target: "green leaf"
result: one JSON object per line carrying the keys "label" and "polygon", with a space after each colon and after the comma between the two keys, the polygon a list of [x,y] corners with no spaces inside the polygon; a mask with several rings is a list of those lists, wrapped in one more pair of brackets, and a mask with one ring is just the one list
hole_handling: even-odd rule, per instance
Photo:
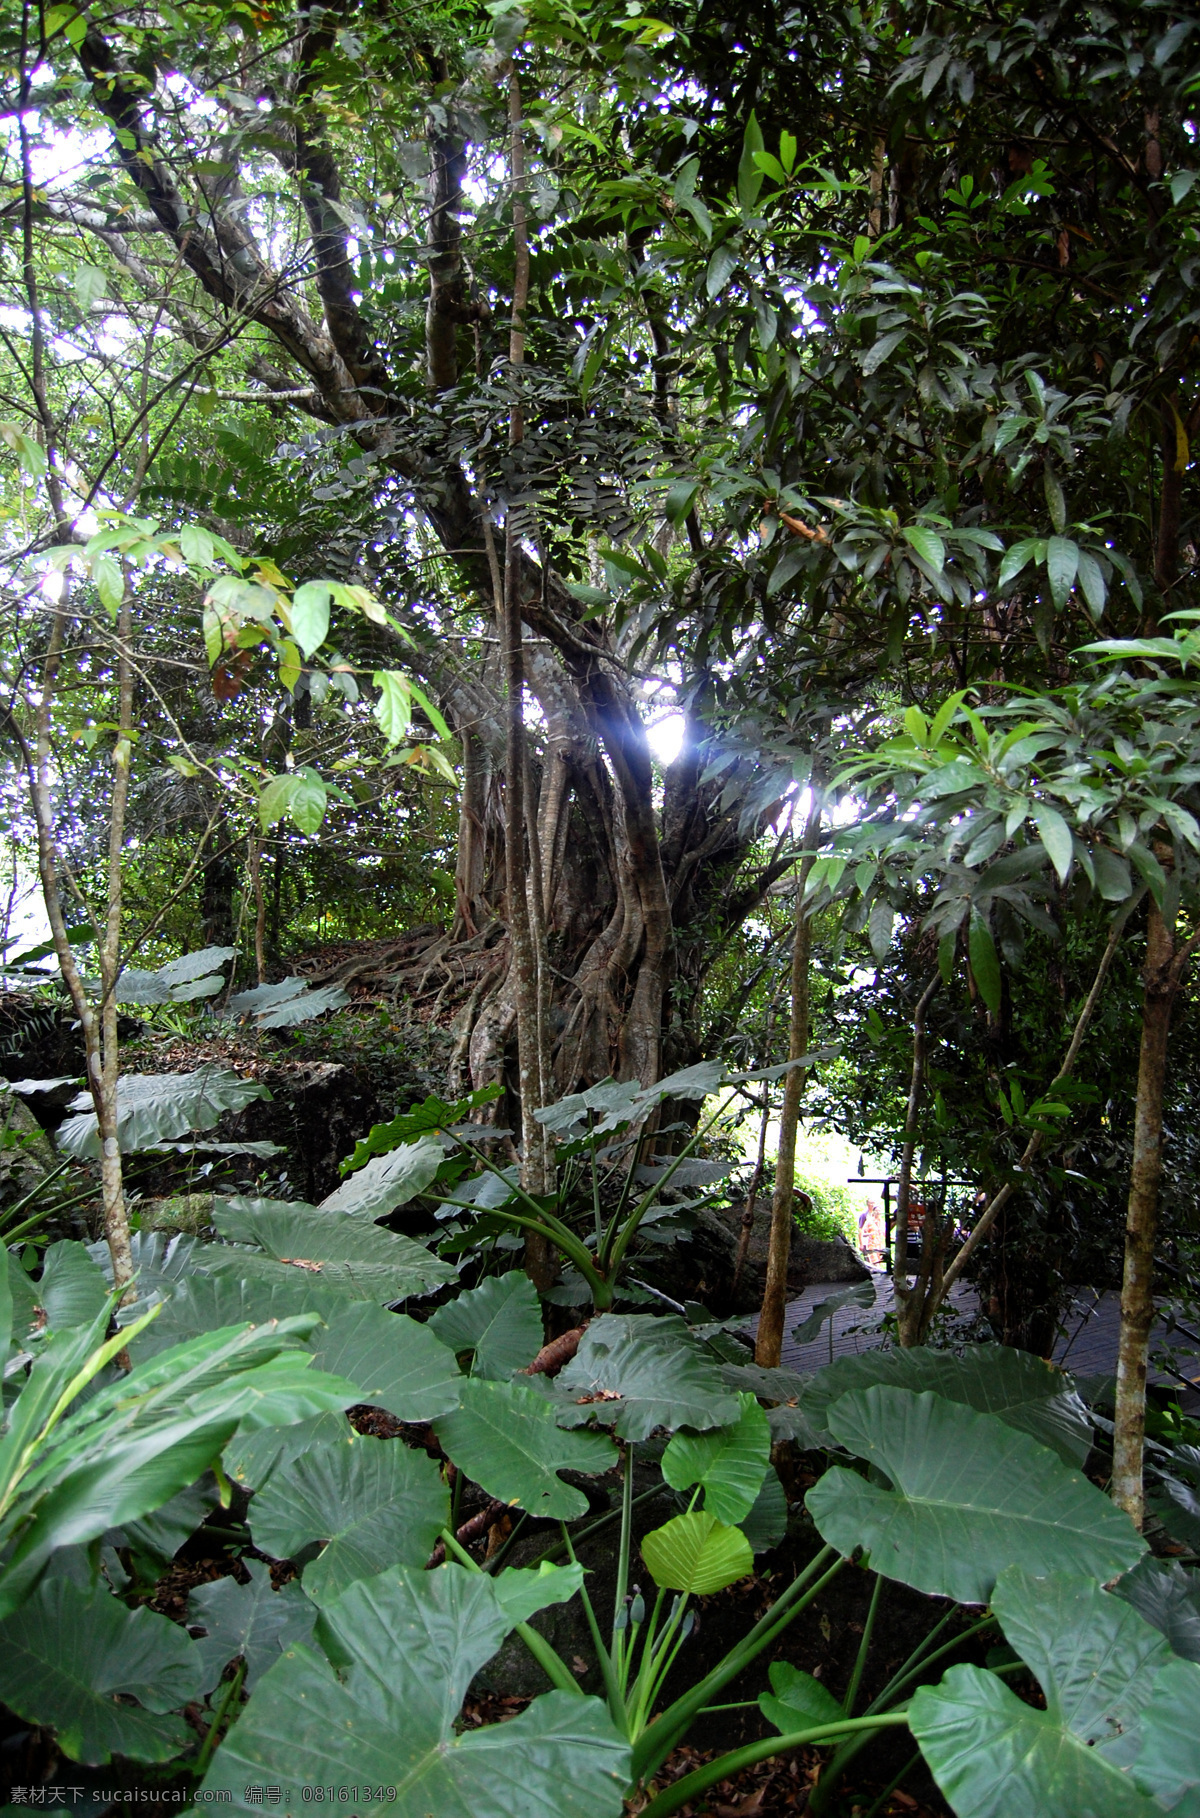
{"label": "green leaf", "polygon": [[[321,1277],[327,1285],[354,1287],[357,1299],[397,1300],[430,1292],[455,1278],[455,1271],[423,1246],[406,1237],[379,1228],[367,1219],[283,1202],[236,1197],[214,1204],[213,1222],[220,1233],[234,1243],[258,1246],[268,1258]],[[223,1257],[215,1248],[203,1255],[201,1267],[247,1268],[248,1275],[255,1273],[250,1256],[232,1254]]]}
{"label": "green leaf", "polygon": [[212,534],[201,525],[186,524],[180,534],[180,548],[184,560],[188,565],[206,571],[212,569],[215,553],[215,546]]}
{"label": "green leaf", "polygon": [[1200,1663],[1200,1571],[1186,1567],[1176,1560],[1160,1560],[1148,1554],[1112,1586],[1113,1594],[1129,1602],[1146,1621],[1162,1634],[1175,1655]]}
{"label": "green leaf", "polygon": [[273,1587],[269,1567],[261,1560],[246,1557],[243,1562],[251,1577],[248,1585],[227,1576],[193,1590],[188,1601],[187,1626],[206,1631],[196,1643],[203,1669],[202,1691],[209,1694],[216,1687],[227,1664],[238,1658],[246,1663],[245,1688],[248,1692],[293,1642],[309,1642],[318,1611],[295,1580],[283,1584],[277,1592]]}
{"label": "green leaf", "polygon": [[396,746],[408,735],[412,719],[412,695],[407,679],[402,673],[386,670],[373,672],[372,681],[381,692],[372,710],[373,716],[379,724],[389,745]]}
{"label": "green leaf", "polygon": [[1066,523],[1066,506],[1061,484],[1052,467],[1047,463],[1044,473],[1044,491],[1047,507],[1054,530],[1061,535]]}
{"label": "green leaf", "polygon": [[699,481],[682,479],[673,483],[667,492],[664,504],[664,512],[669,522],[675,525],[681,524],[685,520],[692,509],[699,491]]}
{"label": "green leaf", "polygon": [[739,263],[738,252],[726,241],[715,249],[708,264],[706,276],[706,290],[710,301],[723,289]]}
{"label": "green leaf", "polygon": [[[72,1760],[94,1765],[107,1763],[114,1754],[149,1762],[167,1761],[188,1747],[193,1734],[180,1717],[164,1715],[199,1695],[203,1674],[196,1646],[178,1625],[144,1607],[131,1611],[100,1586],[87,1592],[61,1575],[44,1581],[22,1607],[0,1624],[0,1697],[17,1716],[53,1731],[59,1747]],[[118,1702],[119,1697],[137,1699],[137,1704]]]}
{"label": "green leaf", "polygon": [[876,1350],[840,1359],[818,1371],[805,1388],[804,1407],[819,1433],[829,1406],[844,1394],[882,1383],[914,1392],[931,1391],[951,1401],[994,1416],[1054,1451],[1067,1464],[1082,1468],[1093,1443],[1093,1422],[1069,1377],[1027,1351],[991,1344],[967,1347],[961,1357],[925,1346],[885,1351]]}
{"label": "green leaf", "polygon": [[124,1522],[119,1531],[133,1549],[166,1567],[207,1518],[218,1501],[215,1480],[207,1473],[204,1479],[183,1489],[149,1514],[137,1520]]}
{"label": "green leaf", "polygon": [[1096,844],[1091,849],[1091,855],[1096,875],[1097,886],[1103,899],[1112,902],[1124,902],[1132,892],[1133,886],[1129,865],[1123,857],[1104,845]]}
{"label": "green leaf", "polygon": [[1097,620],[1102,616],[1106,600],[1107,586],[1101,566],[1092,555],[1080,549],[1078,555],[1078,581],[1093,618]]}
{"label": "green leaf", "polygon": [[291,611],[293,635],[305,659],[309,659],[324,643],[328,635],[330,620],[330,589],[326,583],[308,582],[298,587],[293,596]]}
{"label": "green leaf", "polygon": [[308,1818],[311,1808],[300,1796],[304,1785],[346,1790],[351,1801],[360,1800],[364,1786],[397,1788],[394,1818],[620,1818],[631,1753],[599,1700],[556,1691],[535,1699],[524,1713],[499,1725],[456,1732],[455,1719],[472,1678],[497,1651],[513,1625],[491,1578],[450,1564],[429,1572],[397,1569],[355,1585],[319,1618],[319,1650],[293,1646],[262,1683],[216,1756],[203,1786],[206,1794],[228,1794],[235,1809],[262,1812],[246,1791],[270,1784],[286,1789],[277,1811],[291,1818]]}
{"label": "green leaf", "polygon": [[1163,1811],[1093,1750],[1064,1747],[1062,1728],[1049,1714],[1024,1704],[995,1675],[974,1666],[954,1666],[936,1688],[921,1687],[912,1700],[908,1719],[931,1773],[959,1818],[1042,1818],[1042,1814],[1103,1814],[1103,1818],[1160,1818]]}
{"label": "green leaf", "polygon": [[[1173,1661],[1164,1640],[1132,1610],[1085,1577],[1063,1572],[1037,1578],[1015,1566],[998,1581],[992,1603],[1008,1640],[1030,1667],[1045,1693],[1046,1710],[1034,1710],[977,1668],[955,1667],[938,1688],[922,1688],[913,1700],[909,1721],[936,1778],[961,1818],[998,1818],[1018,1811],[1147,1815],[1162,1808],[1141,1795],[1155,1791],[1173,1805],[1184,1788],[1200,1779],[1200,1755],[1194,1723],[1200,1671],[1192,1662]],[[1172,1732],[1183,1739],[1182,1749],[1172,1750]]]}
{"label": "green leaf", "polygon": [[872,904],[868,920],[868,940],[873,955],[878,962],[882,962],[891,947],[893,931],[896,917],[892,904],[880,896]]}
{"label": "green leaf", "polygon": [[999,1017],[1002,1001],[1002,987],[999,961],[994,941],[988,923],[979,911],[971,909],[968,936],[970,964],[975,981],[986,1006],[994,1017]]}
{"label": "green leaf", "polygon": [[74,269],[72,280],[76,297],[83,311],[88,312],[93,304],[103,299],[107,290],[107,275],[102,269],[92,264],[78,264]]}
{"label": "green leaf", "polygon": [[[240,1078],[232,1069],[207,1065],[187,1074],[123,1075],[118,1082],[118,1138],[123,1154],[148,1149],[194,1132],[211,1130],[225,1112],[242,1110],[250,1102],[271,1097],[267,1088],[256,1080]],[[72,1103],[71,1109],[81,1114],[68,1118],[55,1135],[58,1149],[75,1159],[99,1160],[101,1152],[95,1111],[84,1109],[91,1104],[90,1093],[83,1092]]]}
{"label": "green leaf", "polygon": [[909,334],[909,328],[905,326],[886,333],[875,340],[862,357],[861,368],[864,376],[870,376],[899,348]]}
{"label": "green leaf", "polygon": [[226,1446],[223,1456],[223,1466],[229,1478],[248,1489],[259,1490],[264,1488],[274,1473],[309,1451],[340,1443],[346,1438],[347,1424],[341,1415],[327,1412],[281,1427],[264,1429],[247,1434],[239,1434]]}
{"label": "green leaf", "polygon": [[699,1595],[712,1595],[753,1572],[753,1552],[745,1536],[738,1528],[726,1526],[710,1513],[697,1511],[677,1516],[660,1528],[646,1533],[641,1544],[642,1557],[656,1585],[661,1588]]}
{"label": "green leaf", "polygon": [[846,1553],[865,1547],[876,1570],[920,1590],[969,1602],[987,1602],[1000,1571],[1019,1558],[1033,1571],[1085,1570],[1104,1580],[1133,1565],[1146,1547],[1122,1510],[1033,1439],[994,1418],[931,1394],[877,1386],[842,1396],[828,1409],[827,1425],[840,1444],[885,1472],[895,1487],[890,1490],[841,1468],[830,1469],[807,1495],[807,1507],[824,1539]]}
{"label": "green leaf", "polygon": [[91,1324],[103,1308],[108,1294],[108,1287],[103,1274],[92,1260],[84,1244],[71,1240],[60,1240],[48,1246],[44,1254],[41,1280],[32,1286],[37,1305],[44,1311],[46,1325],[52,1332]]}
{"label": "green leaf", "polygon": [[[250,1323],[257,1325],[311,1311],[326,1319],[339,1308],[359,1304],[306,1271],[289,1269],[282,1271],[285,1279],[279,1282],[236,1278],[234,1274],[193,1272],[174,1282],[149,1284],[157,1292],[165,1288],[169,1297],[159,1317],[130,1343],[130,1352],[136,1364],[175,1344],[224,1327]],[[212,1255],[217,1246],[203,1246],[201,1258]]]}
{"label": "green leaf", "polygon": [[274,1470],[265,1487],[256,1494],[249,1517],[256,1547],[275,1558],[292,1558],[312,1542],[323,1543],[321,1554],[303,1569],[304,1592],[322,1605],[336,1598],[354,1581],[374,1575],[393,1564],[424,1566],[450,1514],[448,1492],[437,1464],[424,1453],[393,1441],[350,1435],[335,1445],[316,1447]]}
{"label": "green leaf", "polygon": [[573,1398],[611,1394],[620,1399],[589,1402],[580,1414],[615,1426],[616,1432],[625,1439],[642,1440],[658,1427],[673,1429],[685,1426],[702,1431],[731,1424],[739,1417],[739,1402],[725,1387],[718,1364],[702,1348],[680,1316],[606,1314],[589,1325],[577,1353],[556,1379],[556,1389]]}
{"label": "green leaf", "polygon": [[661,1465],[664,1481],[681,1492],[697,1484],[704,1490],[704,1509],[726,1524],[738,1524],[748,1516],[760,1492],[769,1466],[771,1438],[768,1421],[753,1394],[743,1393],[737,1397],[742,1411],[734,1424],[700,1434],[676,1433],[664,1452]]}
{"label": "green leaf", "polygon": [[944,569],[946,557],[945,545],[941,537],[931,529],[919,527],[905,527],[902,533],[906,541],[915,552],[926,561],[936,573]]}
{"label": "green leaf", "polygon": [[1005,553],[1001,562],[997,584],[999,590],[1004,590],[1028,564],[1032,560],[1040,559],[1038,553],[1040,545],[1038,539],[1022,539],[1010,547]]}
{"label": "green leaf", "polygon": [[513,1271],[498,1277],[488,1277],[479,1287],[466,1291],[431,1316],[430,1328],[454,1354],[472,1353],[471,1374],[495,1380],[505,1380],[531,1362],[543,1344],[543,1321],[537,1291],[524,1271]]}
{"label": "green leaf", "polygon": [[361,1388],[363,1401],[380,1405],[402,1421],[429,1421],[459,1405],[461,1380],[453,1352],[430,1329],[405,1315],[387,1312],[372,1303],[358,1302],[327,1315],[327,1327],[314,1335],[312,1347],[318,1369],[353,1380]]}
{"label": "green leaf", "polygon": [[[748,1515],[737,1524],[746,1536],[755,1554],[771,1550],[782,1540],[787,1529],[788,1509],[786,1494],[778,1474],[773,1466],[769,1466],[756,1500]],[[771,1432],[773,1441],[778,1437],[772,1425]]]}
{"label": "green leaf", "polygon": [[1072,837],[1067,823],[1059,813],[1050,807],[1043,805],[1036,810],[1034,818],[1042,845],[1048,854],[1061,882],[1065,882],[1073,859]]}
{"label": "green leaf", "polygon": [[823,1324],[849,1305],[869,1310],[875,1304],[876,1288],[874,1280],[854,1283],[838,1291],[827,1299],[817,1304],[807,1318],[798,1326],[792,1329],[791,1338],[802,1344],[811,1342],[817,1337]]}
{"label": "green leaf", "polygon": [[773,1693],[760,1693],[758,1700],[759,1708],[768,1721],[783,1735],[844,1720],[845,1709],[813,1675],[785,1661],[773,1661],[768,1669]]}
{"label": "green leaf", "polygon": [[325,784],[313,770],[307,768],[292,777],[292,787],[288,802],[288,813],[299,831],[310,836],[317,833],[326,813],[328,794]]}
{"label": "green leaf", "polygon": [[747,118],[737,176],[737,190],[739,204],[743,210],[751,210],[757,201],[762,185],[762,174],[757,157],[764,152],[763,135],[753,109]]}
{"label": "green leaf", "polygon": [[1049,539],[1047,546],[1046,564],[1052,599],[1056,607],[1061,609],[1066,603],[1074,586],[1079,566],[1080,553],[1075,542],[1060,536],[1054,536]]}
{"label": "green leaf", "polygon": [[490,1495],[535,1515],[570,1521],[587,1510],[587,1496],[562,1480],[558,1473],[568,1469],[597,1475],[615,1467],[618,1452],[606,1435],[564,1432],[556,1423],[554,1408],[531,1388],[515,1382],[496,1382],[473,1376],[462,1382],[460,1408],[435,1422],[435,1430],[448,1456]]}
{"label": "green leaf", "polygon": [[577,1561],[565,1566],[556,1566],[545,1560],[538,1568],[519,1569],[510,1567],[496,1574],[493,1580],[498,1601],[512,1623],[525,1622],[544,1608],[568,1602],[583,1587],[584,1569]]}
{"label": "green leaf", "polygon": [[378,1220],[423,1193],[433,1181],[445,1157],[441,1143],[436,1136],[430,1135],[373,1158],[351,1175],[321,1203],[321,1210],[368,1220]]}

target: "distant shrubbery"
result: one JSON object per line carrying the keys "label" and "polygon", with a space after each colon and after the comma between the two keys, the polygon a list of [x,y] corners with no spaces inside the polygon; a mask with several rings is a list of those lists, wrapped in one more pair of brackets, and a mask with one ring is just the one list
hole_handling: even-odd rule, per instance
{"label": "distant shrubbery", "polygon": [[[840,1236],[856,1247],[859,1241],[858,1212],[854,1198],[846,1187],[830,1183],[817,1177],[796,1173],[795,1178],[795,1217],[797,1228],[806,1235],[816,1238],[831,1240]],[[799,1197],[803,1193],[811,1203],[811,1209],[806,1209]]]}

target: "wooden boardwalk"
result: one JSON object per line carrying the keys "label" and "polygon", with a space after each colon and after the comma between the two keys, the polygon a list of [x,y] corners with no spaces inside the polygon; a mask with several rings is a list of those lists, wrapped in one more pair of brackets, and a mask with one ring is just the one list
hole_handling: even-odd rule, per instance
{"label": "wooden boardwalk", "polygon": [[[781,1362],[788,1368],[807,1373],[834,1359],[878,1347],[885,1340],[878,1328],[883,1315],[895,1306],[889,1277],[876,1274],[876,1303],[873,1308],[849,1307],[834,1315],[831,1329],[828,1321],[814,1340],[800,1345],[791,1334],[819,1303],[836,1295],[844,1284],[812,1284],[788,1306]],[[1053,1354],[1053,1360],[1083,1379],[1115,1374],[1119,1323],[1119,1294],[1085,1288],[1076,1290]],[[1151,1381],[1178,1389],[1182,1407],[1193,1413],[1200,1411],[1200,1341],[1176,1332],[1170,1342],[1177,1352],[1176,1367],[1186,1383],[1160,1369],[1151,1369]],[[953,1309],[966,1320],[977,1311],[976,1296],[970,1286],[958,1285],[950,1296]],[[1152,1332],[1151,1351],[1169,1341],[1161,1322]]]}

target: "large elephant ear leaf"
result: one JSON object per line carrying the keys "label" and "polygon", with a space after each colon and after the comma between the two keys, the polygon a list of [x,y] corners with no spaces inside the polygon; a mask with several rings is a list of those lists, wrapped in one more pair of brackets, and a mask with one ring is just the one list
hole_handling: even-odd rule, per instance
{"label": "large elephant ear leaf", "polygon": [[[1067,1573],[1036,1577],[1014,1567],[998,1580],[993,1603],[1007,1637],[1036,1675],[1046,1698],[1044,1711],[1022,1702],[993,1676],[972,1667],[953,1668],[939,1687],[923,1687],[913,1699],[909,1722],[936,1780],[960,1818],[1013,1818],[1013,1813],[1104,1813],[1107,1818],[1145,1818],[1164,1809],[1145,1795],[1158,1791],[1181,1815],[1191,1807],[1175,1805],[1181,1793],[1200,1776],[1200,1755],[1195,1740],[1195,1713],[1200,1667],[1173,1659],[1163,1639],[1127,1605],[1103,1591],[1094,1580]],[[1173,1755],[1169,1739],[1183,1717],[1190,1741]],[[1179,1687],[1168,1676],[1179,1667],[1196,1681]]]}
{"label": "large elephant ear leaf", "polygon": [[585,1512],[588,1502],[583,1492],[564,1482],[558,1473],[568,1469],[596,1475],[612,1469],[617,1461],[616,1448],[605,1435],[565,1431],[557,1425],[554,1406],[523,1384],[468,1378],[461,1383],[461,1407],[437,1421],[435,1430],[448,1456],[467,1476],[494,1497],[538,1515],[568,1521]]}
{"label": "large elephant ear leaf", "polygon": [[305,1567],[302,1581],[305,1592],[319,1603],[338,1597],[353,1581],[371,1576],[396,1563],[417,1566],[427,1561],[450,1512],[448,1494],[437,1465],[424,1453],[393,1442],[351,1435],[337,1444],[315,1447],[275,1469],[252,1505],[250,1519],[256,1547],[278,1559],[292,1558],[314,1542],[323,1545],[319,1556]]}
{"label": "large elephant ear leaf", "polygon": [[551,1691],[510,1722],[455,1734],[455,1718],[471,1680],[515,1625],[491,1578],[450,1565],[429,1572],[395,1569],[355,1585],[322,1614],[317,1631],[321,1650],[294,1646],[264,1680],[214,1759],[203,1790],[242,1811],[261,1810],[250,1798],[263,1784],[283,1788],[279,1812],[289,1818],[307,1818],[300,1789],[317,1785],[359,1800],[364,1786],[398,1789],[388,1809],[404,1818],[620,1818],[631,1752],[599,1700]]}
{"label": "large elephant ear leaf", "polygon": [[878,1386],[842,1396],[827,1412],[828,1427],[841,1446],[887,1473],[892,1489],[841,1468],[830,1469],[809,1492],[805,1503],[823,1538],[847,1555],[859,1546],[870,1552],[873,1569],[920,1590],[973,1603],[987,1603],[1000,1572],[1019,1559],[1034,1573],[1076,1569],[1105,1581],[1134,1565],[1146,1547],[1126,1515],[1103,1494],[1028,1435],[938,1395]]}
{"label": "large elephant ear leaf", "polygon": [[471,1374],[495,1380],[505,1380],[532,1362],[543,1342],[543,1323],[537,1291],[524,1271],[513,1271],[497,1277],[489,1277],[477,1287],[461,1294],[434,1314],[429,1323],[434,1334],[456,1354],[471,1353]]}
{"label": "large elephant ear leaf", "polygon": [[454,1279],[455,1270],[414,1240],[375,1226],[370,1220],[279,1201],[235,1197],[214,1205],[214,1222],[219,1232],[236,1245],[253,1245],[263,1254],[208,1246],[199,1264],[209,1273],[217,1269],[251,1278],[287,1281],[295,1270],[304,1270],[322,1285],[342,1289],[355,1298],[387,1303],[433,1291]]}
{"label": "large elephant ear leaf", "polygon": [[53,1731],[59,1747],[71,1759],[96,1766],[117,1754],[145,1762],[167,1761],[182,1752],[194,1738],[182,1717],[168,1714],[199,1695],[203,1675],[199,1653],[184,1630],[146,1607],[131,1612],[104,1588],[83,1589],[63,1575],[43,1580],[23,1605],[0,1624],[0,1698],[19,1717]]}
{"label": "large elephant ear leaf", "polygon": [[310,1640],[317,1610],[294,1580],[273,1590],[269,1567],[261,1560],[245,1559],[250,1581],[244,1585],[227,1576],[193,1590],[188,1602],[188,1625],[205,1630],[196,1645],[204,1667],[203,1691],[214,1690],[226,1665],[237,1657],[246,1662],[245,1685],[247,1692],[292,1642]]}
{"label": "large elephant ear leaf", "polygon": [[817,1371],[804,1392],[804,1410],[819,1428],[831,1404],[845,1393],[883,1384],[920,1392],[929,1391],[993,1416],[1027,1433],[1058,1454],[1066,1464],[1082,1467],[1092,1444],[1093,1426],[1090,1414],[1069,1377],[1032,1354],[1000,1345],[970,1346],[961,1359],[952,1352],[919,1347],[886,1351],[874,1350],[840,1360]]}
{"label": "large elephant ear leaf", "polygon": [[767,1418],[752,1393],[739,1394],[740,1414],[734,1424],[700,1434],[676,1433],[664,1452],[661,1466],[664,1479],[671,1487],[683,1491],[699,1484],[704,1494],[704,1508],[727,1524],[738,1524],[748,1516],[760,1492],[769,1465],[771,1437]]}
{"label": "large elephant ear leaf", "polygon": [[326,1327],[315,1334],[311,1342],[318,1368],[359,1383],[363,1401],[383,1406],[398,1419],[411,1422],[431,1420],[459,1405],[461,1378],[453,1352],[430,1329],[405,1315],[392,1313],[368,1302],[356,1302],[328,1315]]}
{"label": "large elephant ear leaf", "polygon": [[656,1427],[707,1429],[727,1426],[739,1419],[740,1401],[726,1388],[719,1364],[700,1346],[681,1317],[606,1314],[588,1326],[576,1355],[556,1379],[559,1392],[576,1400],[587,1397],[586,1412],[614,1428],[626,1440],[644,1440]]}
{"label": "large elephant ear leaf", "polygon": [[429,1187],[446,1156],[441,1143],[432,1133],[383,1155],[375,1156],[351,1175],[321,1203],[321,1210],[377,1221],[407,1203]]}
{"label": "large elephant ear leaf", "polygon": [[[123,1075],[118,1084],[118,1135],[122,1153],[148,1149],[194,1132],[211,1130],[225,1112],[242,1110],[250,1102],[271,1097],[267,1088],[255,1079],[244,1079],[228,1068],[205,1066],[189,1074]],[[101,1151],[95,1110],[90,1110],[91,1094],[85,1091],[72,1101],[71,1109],[79,1114],[66,1119],[54,1138],[60,1151],[76,1159],[99,1159]]]}
{"label": "large elephant ear leaf", "polygon": [[1140,1615],[1164,1636],[1175,1655],[1200,1663],[1200,1571],[1186,1567],[1176,1560],[1164,1561],[1147,1554],[1112,1587],[1114,1594],[1130,1603]]}
{"label": "large elephant ear leaf", "polygon": [[641,1545],[642,1556],[657,1586],[695,1595],[711,1595],[753,1572],[753,1555],[749,1541],[739,1529],[725,1525],[709,1512],[695,1511],[675,1517],[661,1527],[646,1534]]}

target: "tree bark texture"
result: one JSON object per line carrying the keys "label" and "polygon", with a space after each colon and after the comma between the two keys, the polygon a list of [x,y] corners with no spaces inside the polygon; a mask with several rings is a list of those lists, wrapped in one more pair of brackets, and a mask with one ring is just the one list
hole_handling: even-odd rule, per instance
{"label": "tree bark texture", "polygon": [[1116,1388],[1112,1496],[1140,1529],[1143,1518],[1143,1464],[1148,1343],[1154,1316],[1153,1287],[1154,1252],[1163,1157],[1163,1114],[1170,1018],[1183,976],[1173,930],[1152,900],[1148,912],[1142,1022],[1131,1173],[1127,1215]]}
{"label": "tree bark texture", "polygon": [[[794,1065],[785,1077],[764,1293],[756,1340],[755,1362],[764,1367],[778,1367],[781,1358],[793,1216],[795,1157],[800,1108],[807,1069]],[[791,967],[791,1002],[788,1057],[793,1063],[803,1057],[809,1049],[811,925],[805,906],[805,886],[815,858],[814,847],[820,828],[820,808],[813,806],[804,833],[804,855],[797,872],[795,922]]]}

